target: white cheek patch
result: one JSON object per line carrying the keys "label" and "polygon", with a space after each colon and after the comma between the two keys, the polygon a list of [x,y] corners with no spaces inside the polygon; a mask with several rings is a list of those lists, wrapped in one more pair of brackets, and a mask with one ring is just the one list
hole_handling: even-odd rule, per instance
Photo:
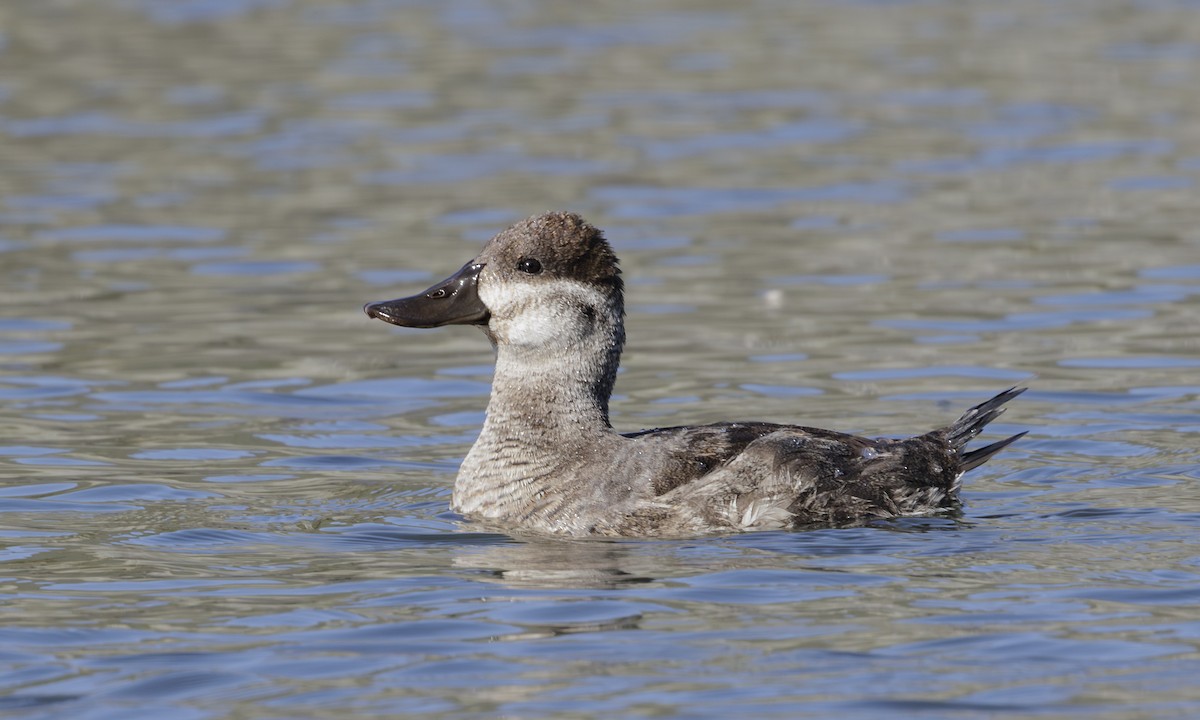
{"label": "white cheek patch", "polygon": [[511,345],[526,346],[541,346],[576,342],[592,330],[591,309],[605,307],[609,302],[600,292],[581,283],[569,280],[555,280],[525,283],[502,283],[492,280],[481,282],[478,289],[479,296],[492,314],[491,326],[500,341]]}
{"label": "white cheek patch", "polygon": [[543,346],[557,338],[564,330],[562,321],[553,312],[545,312],[546,308],[536,308],[521,314],[506,324],[506,334],[509,344],[525,346]]}

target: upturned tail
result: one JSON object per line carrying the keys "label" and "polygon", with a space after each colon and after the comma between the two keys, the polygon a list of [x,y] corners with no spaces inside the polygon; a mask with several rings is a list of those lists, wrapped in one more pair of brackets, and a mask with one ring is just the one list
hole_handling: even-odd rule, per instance
{"label": "upturned tail", "polygon": [[956,421],[945,429],[947,441],[954,450],[960,454],[963,473],[971,470],[983,464],[996,454],[1025,435],[1025,431],[978,449],[963,453],[961,451],[968,442],[975,437],[991,422],[1005,411],[1004,405],[1025,391],[1025,387],[1013,387],[968,410]]}

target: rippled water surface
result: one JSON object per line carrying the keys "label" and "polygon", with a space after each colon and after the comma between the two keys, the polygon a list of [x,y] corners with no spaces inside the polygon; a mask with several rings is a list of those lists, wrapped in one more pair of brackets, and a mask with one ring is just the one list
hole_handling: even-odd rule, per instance
{"label": "rippled water surface", "polygon": [[[358,0],[49,0],[0,6],[0,715],[17,718],[570,717],[1193,717],[1200,713],[1200,302],[1200,5],[1190,0],[618,2]],[[1032,432],[966,481],[963,517],[899,521],[870,527],[673,541],[571,542],[509,536],[465,524],[447,510],[455,470],[481,425],[492,365],[488,343],[473,329],[401,330],[365,318],[361,303],[412,292],[462,265],[493,232],[530,213],[572,208],[608,230],[627,272],[630,342],[612,411],[621,430],[735,418],[795,422],[879,435],[923,432],[1009,384],[1032,387],[988,433]]]}

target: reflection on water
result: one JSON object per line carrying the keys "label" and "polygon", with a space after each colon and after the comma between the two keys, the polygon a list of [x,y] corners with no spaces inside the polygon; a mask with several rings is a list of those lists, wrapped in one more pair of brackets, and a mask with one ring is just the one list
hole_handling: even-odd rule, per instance
{"label": "reflection on water", "polygon": [[[1188,716],[1196,714],[1199,456],[1195,185],[1200,168],[1197,6],[1184,0],[979,4],[912,2],[561,4],[280,0],[17,3],[0,10],[0,279],[0,589],[0,713],[25,718],[386,716],[396,714],[535,717],[684,716]],[[580,211],[609,232],[628,279],[630,346],[612,407],[620,429],[749,418],[891,435],[924,431],[1010,383],[1033,387],[991,433],[1033,432],[966,482],[964,515],[845,529],[664,542],[584,542],[517,536],[465,523],[447,509],[453,474],[480,427],[492,365],[486,340],[467,328],[420,332],[372,326],[358,308],[385,289],[401,294],[449,273],[506,223],[556,207]]]}

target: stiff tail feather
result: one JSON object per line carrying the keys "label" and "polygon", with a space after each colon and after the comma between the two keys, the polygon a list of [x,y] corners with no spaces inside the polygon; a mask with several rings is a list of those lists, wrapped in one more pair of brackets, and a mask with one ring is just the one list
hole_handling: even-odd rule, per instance
{"label": "stiff tail feather", "polygon": [[[1013,387],[968,410],[945,431],[947,441],[956,452],[960,452],[965,445],[982,431],[987,424],[994,420],[1005,411],[1004,405],[1025,391],[1025,387]],[[962,471],[965,472],[980,466],[1001,450],[1024,436],[1026,431],[972,451],[961,453]]]}

